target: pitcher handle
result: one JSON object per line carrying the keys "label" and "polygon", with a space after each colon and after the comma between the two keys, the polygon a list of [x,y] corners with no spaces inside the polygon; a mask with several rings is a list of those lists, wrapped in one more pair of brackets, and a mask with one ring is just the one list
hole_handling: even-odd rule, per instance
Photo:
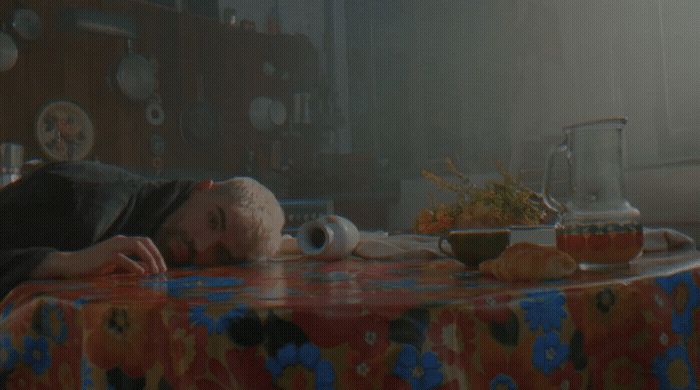
{"label": "pitcher handle", "polygon": [[543,181],[543,199],[546,206],[559,213],[563,212],[564,208],[562,204],[552,197],[551,192],[551,187],[552,175],[554,164],[554,158],[559,154],[567,153],[569,149],[565,141],[557,147],[551,149],[546,160],[546,169]]}
{"label": "pitcher handle", "polygon": [[439,240],[438,247],[439,249],[444,255],[449,256],[454,256],[454,253],[448,253],[443,247],[443,242],[447,240],[448,239],[444,236],[441,236]]}

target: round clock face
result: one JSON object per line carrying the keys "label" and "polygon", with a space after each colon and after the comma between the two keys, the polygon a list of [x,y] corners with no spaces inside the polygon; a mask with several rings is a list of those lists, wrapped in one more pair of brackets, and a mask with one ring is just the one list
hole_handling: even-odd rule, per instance
{"label": "round clock face", "polygon": [[53,160],[60,161],[74,161],[83,159],[88,155],[94,145],[94,130],[92,122],[86,112],[75,103],[66,101],[55,101],[45,105],[39,112],[35,125],[35,136],[44,153]]}

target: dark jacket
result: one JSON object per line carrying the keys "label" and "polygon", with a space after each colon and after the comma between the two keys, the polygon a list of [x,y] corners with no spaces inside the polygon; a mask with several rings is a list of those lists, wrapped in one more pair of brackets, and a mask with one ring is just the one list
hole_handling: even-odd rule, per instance
{"label": "dark jacket", "polygon": [[116,167],[94,162],[65,162],[50,164],[0,190],[0,299],[16,286],[30,277],[33,270],[50,251],[72,251],[85,248],[115,235],[146,236],[153,238],[156,232],[165,219],[187,199],[194,186],[194,181],[162,181],[148,180]]}

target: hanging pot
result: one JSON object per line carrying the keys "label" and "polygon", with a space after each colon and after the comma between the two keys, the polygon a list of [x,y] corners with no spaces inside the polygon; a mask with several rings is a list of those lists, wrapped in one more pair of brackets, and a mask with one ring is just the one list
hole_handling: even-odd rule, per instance
{"label": "hanging pot", "polygon": [[127,39],[128,49],[128,54],[122,59],[118,65],[115,77],[119,89],[130,99],[137,102],[142,102],[147,100],[153,96],[155,92],[157,83],[155,69],[152,63],[148,59],[141,55],[133,52],[132,41]]}
{"label": "hanging pot", "polygon": [[18,50],[13,38],[8,34],[4,32],[0,31],[0,72],[4,72],[9,70],[13,68],[17,61],[18,55]]}
{"label": "hanging pot", "polygon": [[41,34],[41,20],[38,14],[34,10],[23,8],[14,10],[11,24],[17,35],[26,40],[35,40],[39,38]]}

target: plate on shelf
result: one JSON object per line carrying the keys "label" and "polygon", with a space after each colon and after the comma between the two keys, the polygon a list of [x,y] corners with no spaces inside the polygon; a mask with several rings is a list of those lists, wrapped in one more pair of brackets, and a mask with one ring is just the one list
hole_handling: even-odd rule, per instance
{"label": "plate on shelf", "polygon": [[49,102],[40,109],[35,124],[35,136],[44,153],[54,161],[75,161],[83,159],[90,153],[94,144],[94,130],[93,125],[87,113],[78,104],[68,101],[61,100]]}

